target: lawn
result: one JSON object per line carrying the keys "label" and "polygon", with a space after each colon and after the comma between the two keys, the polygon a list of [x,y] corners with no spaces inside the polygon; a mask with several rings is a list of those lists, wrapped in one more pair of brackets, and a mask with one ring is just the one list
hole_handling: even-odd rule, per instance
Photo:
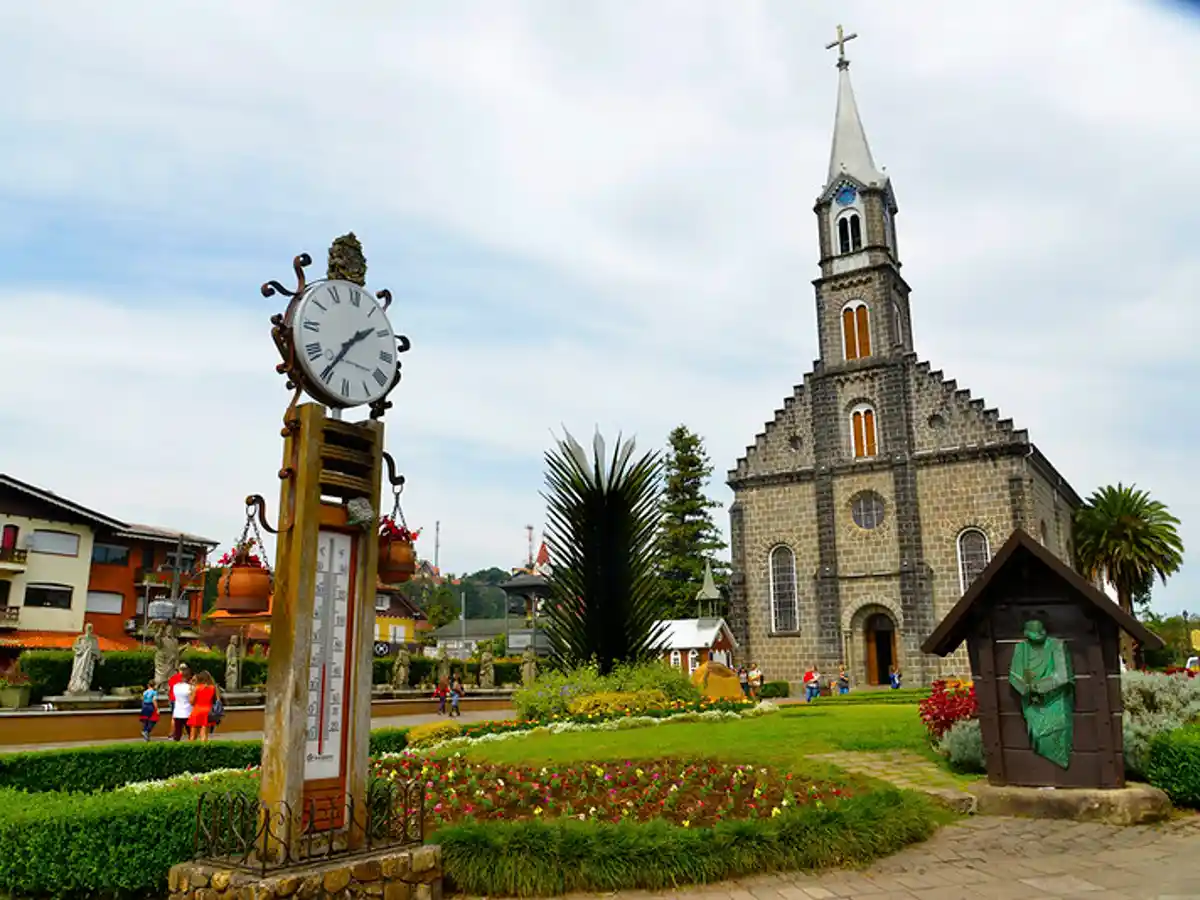
{"label": "lawn", "polygon": [[759,763],[788,772],[852,784],[863,782],[838,769],[807,758],[811,755],[847,751],[908,750],[935,760],[915,704],[819,704],[791,707],[769,716],[722,722],[679,723],[632,730],[535,735],[479,745],[462,752],[470,759],[497,764],[528,766],[671,757],[688,758],[710,758],[733,763]]}

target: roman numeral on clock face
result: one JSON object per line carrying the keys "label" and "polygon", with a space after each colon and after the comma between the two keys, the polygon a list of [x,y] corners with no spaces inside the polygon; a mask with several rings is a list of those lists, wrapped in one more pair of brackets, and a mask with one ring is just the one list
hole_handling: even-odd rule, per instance
{"label": "roman numeral on clock face", "polygon": [[320,322],[306,318],[303,323],[303,328],[309,331],[316,332],[320,332]]}
{"label": "roman numeral on clock face", "polygon": [[342,396],[348,398],[351,396],[350,389],[350,384],[349,379],[343,378],[341,384],[341,392]]}
{"label": "roman numeral on clock face", "polygon": [[331,296],[334,303],[339,304],[341,303],[341,298],[339,294],[336,286],[330,285],[328,287],[328,292]]}
{"label": "roman numeral on clock face", "polygon": [[389,331],[385,328],[376,330],[376,337],[387,338],[389,335]]}
{"label": "roman numeral on clock face", "polygon": [[355,308],[360,307],[362,296],[360,292],[356,290],[352,290],[350,296],[350,302]]}
{"label": "roman numeral on clock face", "polygon": [[394,359],[393,355],[387,351],[380,351],[379,356],[380,361],[390,365]]}
{"label": "roman numeral on clock face", "polygon": [[371,394],[371,390],[368,384],[364,380],[360,382],[363,389],[364,395],[369,397]]}
{"label": "roman numeral on clock face", "polygon": [[318,342],[307,343],[305,348],[309,359],[314,361],[322,356],[323,350],[322,345]]}
{"label": "roman numeral on clock face", "polygon": [[376,367],[372,374],[377,383],[381,386],[385,385],[387,381],[387,375],[381,370]]}

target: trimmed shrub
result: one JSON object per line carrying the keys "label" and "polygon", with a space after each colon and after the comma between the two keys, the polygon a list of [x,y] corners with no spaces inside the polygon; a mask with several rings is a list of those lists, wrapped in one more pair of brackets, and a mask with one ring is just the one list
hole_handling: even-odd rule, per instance
{"label": "trimmed shrub", "polygon": [[[221,740],[203,743],[161,741],[5,754],[0,754],[0,788],[31,792],[89,792],[111,790],[128,783],[161,780],[185,773],[197,774],[217,769],[257,767],[261,760],[261,741],[238,742]],[[407,745],[408,728],[389,728],[371,732],[370,753],[401,752]]]}
{"label": "trimmed shrub", "polygon": [[626,713],[641,713],[650,709],[661,709],[670,702],[662,690],[654,689],[631,692],[603,692],[576,698],[567,706],[570,714],[578,716],[610,716]]}
{"label": "trimmed shrub", "polygon": [[[96,667],[93,684],[95,689],[110,692],[117,688],[145,686],[154,675],[153,650],[110,651],[103,655],[103,665]],[[70,651],[50,650],[28,650],[20,655],[21,670],[30,678],[32,685],[31,696],[35,702],[46,696],[62,695],[66,689],[74,657]],[[181,653],[181,661],[186,662],[194,672],[208,671],[219,685],[224,685],[225,669],[225,658],[223,653],[216,651],[205,652],[188,650]],[[249,656],[242,661],[242,684],[247,685],[266,683],[268,662],[265,657]]]}
{"label": "trimmed shrub", "polygon": [[786,681],[772,681],[763,684],[759,695],[761,699],[787,698],[790,694],[790,684]]}
{"label": "trimmed shrub", "polygon": [[462,734],[462,727],[457,723],[446,721],[417,725],[410,729],[407,735],[407,746],[414,748],[419,748],[455,738]]}
{"label": "trimmed shrub", "polygon": [[1200,809],[1200,726],[1191,726],[1158,735],[1150,742],[1145,764],[1145,774],[1151,784],[1163,790],[1176,805]]}
{"label": "trimmed shrub", "polygon": [[637,665],[619,665],[607,676],[601,677],[593,664],[566,671],[549,671],[540,675],[532,686],[514,691],[513,702],[519,717],[525,720],[545,720],[568,715],[570,704],[580,697],[609,692],[633,693],[652,690],[660,691],[669,701],[692,702],[699,700],[699,692],[682,670],[655,661]]}
{"label": "trimmed shrub", "polygon": [[547,896],[565,893],[672,889],[680,884],[713,882],[748,875],[865,863],[928,837],[935,827],[931,803],[917,794],[888,789],[840,801],[832,806],[809,806],[771,818],[723,821],[711,828],[684,829],[661,821],[611,824],[561,819],[545,821],[481,821],[461,823],[437,829],[430,840],[441,845],[448,890],[484,896]]}
{"label": "trimmed shrub", "polygon": [[700,698],[699,690],[693,685],[689,676],[681,669],[665,665],[660,660],[636,665],[621,664],[616,666],[606,679],[608,689],[621,692],[634,692],[654,690],[660,691],[671,701],[693,701]]}
{"label": "trimmed shrub", "polygon": [[979,719],[967,719],[955,722],[945,733],[938,744],[938,748],[947,758],[952,770],[965,774],[981,774],[987,771]]}
{"label": "trimmed shrub", "polygon": [[1126,672],[1121,677],[1124,712],[1123,727],[1126,770],[1135,777],[1145,778],[1150,745],[1156,737],[1200,720],[1200,680],[1158,673]]}

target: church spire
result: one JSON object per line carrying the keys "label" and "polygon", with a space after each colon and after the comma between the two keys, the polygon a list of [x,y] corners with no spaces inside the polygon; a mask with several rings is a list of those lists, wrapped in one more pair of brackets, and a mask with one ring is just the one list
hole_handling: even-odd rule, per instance
{"label": "church spire", "polygon": [[866,186],[875,185],[882,186],[888,177],[876,168],[859,114],[849,74],[849,61],[845,55],[845,42],[856,38],[857,34],[844,35],[843,26],[837,25],[837,40],[827,45],[826,49],[838,48],[837,67],[839,71],[838,96],[828,178],[828,184],[832,184],[842,175],[848,175]]}

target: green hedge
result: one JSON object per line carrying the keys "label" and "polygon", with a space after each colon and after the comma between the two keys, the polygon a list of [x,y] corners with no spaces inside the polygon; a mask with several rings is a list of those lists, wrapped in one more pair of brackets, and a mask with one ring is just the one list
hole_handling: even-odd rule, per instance
{"label": "green hedge", "polygon": [[936,824],[931,802],[916,794],[887,789],[841,801],[833,807],[807,807],[773,818],[722,822],[711,828],[685,829],[662,822],[609,824],[563,820],[507,822],[497,821],[466,822],[440,828],[430,839],[442,847],[447,890],[482,896],[546,896],[572,892],[596,893],[623,890],[666,890],[682,884],[711,882],[763,873],[863,864],[931,836]]}
{"label": "green hedge", "polygon": [[[930,836],[936,824],[932,805],[919,795],[888,790],[843,800],[833,807],[806,807],[775,818],[723,822],[710,829],[683,829],[663,822],[606,824],[565,820],[514,822],[470,822],[444,827],[428,837],[443,847],[448,888],[480,895],[547,895],[571,891],[660,890],[679,884],[713,881],[758,873],[864,863]],[[195,807],[204,786],[185,785],[171,790],[73,795],[60,793],[29,795],[0,789],[0,891],[26,897],[164,897],[169,867],[192,857]],[[256,783],[248,779],[242,787],[233,782],[220,788],[254,790]]]}
{"label": "green hedge", "polygon": [[1145,773],[1151,784],[1165,791],[1176,805],[1200,809],[1200,725],[1194,725],[1158,735],[1151,741]]}
{"label": "green hedge", "polygon": [[790,687],[788,681],[773,681],[764,683],[759,694],[761,699],[768,699],[785,698],[789,696],[790,692]]}
{"label": "green hedge", "polygon": [[[93,685],[95,689],[110,692],[115,688],[126,687],[143,688],[154,676],[154,652],[150,650],[104,652],[102,664],[96,667]],[[33,683],[31,693],[34,703],[46,696],[56,696],[64,693],[69,679],[74,655],[69,651],[47,650],[29,650],[20,655],[20,667]],[[224,685],[225,669],[225,656],[217,651],[186,651],[181,654],[181,660],[189,665],[194,672],[208,671],[220,685]],[[242,663],[242,685],[264,684],[267,679],[267,658],[249,655]]]}
{"label": "green hedge", "polygon": [[[0,755],[0,789],[14,789],[33,793],[109,791],[128,783],[161,780],[185,773],[197,774],[223,768],[243,768],[260,765],[262,745],[260,741],[221,741],[202,743],[162,741],[16,753]],[[370,754],[402,751],[407,744],[405,727],[373,730],[370,739]]]}
{"label": "green hedge", "polygon": [[[421,656],[412,656],[410,661],[409,678],[409,687],[417,687],[423,683],[432,684],[436,679],[437,659]],[[517,662],[494,662],[494,678],[497,686],[519,684],[521,680],[521,664]],[[374,658],[373,665],[373,681],[376,685],[390,683],[394,657]],[[451,660],[451,670],[462,673],[464,668],[469,679],[478,679],[479,664],[476,660],[466,662]]]}

